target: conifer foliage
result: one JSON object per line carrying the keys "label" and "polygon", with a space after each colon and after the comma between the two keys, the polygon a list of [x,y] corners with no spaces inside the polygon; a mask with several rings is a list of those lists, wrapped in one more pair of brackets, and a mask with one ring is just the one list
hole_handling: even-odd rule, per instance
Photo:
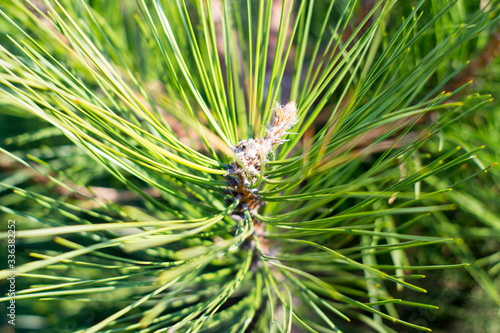
{"label": "conifer foliage", "polygon": [[[459,260],[436,265],[420,262],[416,254],[422,248],[435,248],[458,239],[418,231],[421,225],[435,222],[434,214],[456,209],[445,197],[450,188],[427,187],[421,182],[473,161],[476,150],[447,146],[441,132],[456,120],[483,107],[492,96],[475,93],[461,75],[470,58],[478,55],[498,23],[500,7],[496,1],[373,1],[115,0],[11,0],[0,3],[0,102],[7,119],[17,119],[19,125],[1,145],[0,212],[17,220],[17,305],[46,318],[39,331],[116,332],[387,332],[429,329],[400,316],[402,310],[438,307],[410,300],[404,296],[427,292],[419,283],[429,269],[461,269],[468,264]],[[10,276],[10,269],[0,271],[1,280]]]}

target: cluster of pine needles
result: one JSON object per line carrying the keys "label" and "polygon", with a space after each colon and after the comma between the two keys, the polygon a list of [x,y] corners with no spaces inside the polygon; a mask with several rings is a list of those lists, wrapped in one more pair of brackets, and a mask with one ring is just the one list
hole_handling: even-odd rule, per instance
{"label": "cluster of pine needles", "polygon": [[[406,332],[461,328],[482,333],[500,327],[495,313],[500,305],[500,206],[498,202],[500,174],[494,163],[498,157],[500,106],[492,97],[500,81],[500,5],[498,1],[438,0],[404,1],[258,0],[8,0],[0,3],[0,221],[16,221],[16,331],[23,332]],[[12,275],[12,269],[0,270],[0,281]],[[2,294],[0,304],[8,304],[12,297]],[[0,256],[7,263],[6,241]],[[6,228],[0,231],[2,241],[9,238]],[[7,322],[0,329],[12,330]]]}

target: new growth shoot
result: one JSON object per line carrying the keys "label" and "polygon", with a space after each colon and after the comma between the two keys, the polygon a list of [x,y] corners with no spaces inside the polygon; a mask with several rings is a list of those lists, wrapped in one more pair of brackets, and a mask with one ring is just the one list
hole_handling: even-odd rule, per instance
{"label": "new growth shoot", "polygon": [[255,194],[257,190],[256,186],[261,176],[261,169],[269,160],[269,155],[274,155],[273,149],[287,140],[283,138],[286,134],[294,134],[287,131],[296,124],[298,120],[296,101],[290,101],[284,107],[277,103],[275,104],[274,117],[267,126],[265,138],[244,140],[237,143],[233,150],[236,157],[228,168],[227,173],[228,184],[230,193],[241,202],[243,206],[247,206],[250,210],[254,210],[258,208],[259,204],[258,196]]}

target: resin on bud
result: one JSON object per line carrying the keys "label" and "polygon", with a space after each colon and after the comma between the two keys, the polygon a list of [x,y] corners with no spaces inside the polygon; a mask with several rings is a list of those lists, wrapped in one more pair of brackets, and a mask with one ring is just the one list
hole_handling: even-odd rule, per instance
{"label": "resin on bud", "polygon": [[233,195],[244,202],[248,205],[252,204],[258,206],[256,203],[257,199],[255,194],[256,190],[251,188],[257,181],[260,175],[261,167],[269,161],[269,155],[273,153],[274,147],[286,141],[283,137],[288,134],[294,134],[287,131],[298,122],[298,113],[296,101],[291,101],[284,106],[276,103],[275,108],[274,117],[267,126],[265,138],[244,140],[237,143],[233,150],[237,158],[229,166],[227,174],[230,191]]}

